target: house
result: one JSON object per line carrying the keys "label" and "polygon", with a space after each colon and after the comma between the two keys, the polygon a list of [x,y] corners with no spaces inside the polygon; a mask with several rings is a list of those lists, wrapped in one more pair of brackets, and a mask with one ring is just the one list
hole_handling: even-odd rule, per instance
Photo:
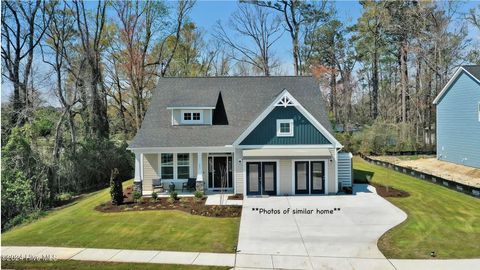
{"label": "house", "polygon": [[319,87],[312,77],[279,76],[275,77],[220,77],[198,78],[164,78],[160,79],[141,127],[128,147],[135,155],[135,186],[145,196],[151,195],[153,180],[158,179],[177,188],[189,178],[196,178],[196,189],[210,193],[225,190],[238,194],[261,195],[335,194],[344,187],[351,186],[351,154],[339,153],[343,146],[334,137]]}
{"label": "house", "polygon": [[453,76],[433,102],[436,104],[437,112],[436,120],[437,124],[437,159],[447,161],[472,167],[480,168],[480,65],[467,65],[459,67]]}

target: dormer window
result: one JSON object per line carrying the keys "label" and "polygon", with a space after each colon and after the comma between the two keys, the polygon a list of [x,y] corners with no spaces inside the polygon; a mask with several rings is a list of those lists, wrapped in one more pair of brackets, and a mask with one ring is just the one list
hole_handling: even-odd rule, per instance
{"label": "dormer window", "polygon": [[183,124],[203,124],[203,111],[201,110],[183,110],[181,111],[182,119],[181,117],[182,123]]}
{"label": "dormer window", "polygon": [[176,126],[179,125],[212,125],[212,121],[213,111],[216,107],[210,107],[204,106],[206,107],[198,106],[193,107],[177,106],[173,106],[171,107],[167,107],[167,110],[171,110],[171,115],[172,125]]}
{"label": "dormer window", "polygon": [[292,137],[294,134],[293,129],[294,125],[293,123],[293,119],[278,119],[277,122],[277,136],[280,137]]}

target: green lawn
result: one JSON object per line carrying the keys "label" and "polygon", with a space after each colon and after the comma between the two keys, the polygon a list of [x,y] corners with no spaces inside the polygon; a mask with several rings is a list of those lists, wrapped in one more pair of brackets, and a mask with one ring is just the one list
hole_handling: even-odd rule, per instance
{"label": "green lawn", "polygon": [[354,158],[355,179],[365,179],[366,175],[372,175],[372,181],[380,184],[397,188],[409,192],[411,196],[404,198],[386,198],[392,203],[408,214],[408,219],[382,236],[378,243],[379,248],[387,258],[430,258],[430,251],[435,251],[438,258],[480,258],[480,199],[475,198],[440,186],[399,173],[393,170],[370,164],[358,157]]}
{"label": "green lawn", "polygon": [[2,261],[2,268],[21,269],[47,269],[70,270],[88,270],[92,269],[115,270],[134,270],[138,269],[147,270],[171,270],[205,270],[209,269],[216,270],[225,270],[230,268],[228,267],[197,266],[191,265],[183,265],[161,264],[133,263],[123,263],[101,262],[79,261],[62,261],[40,262],[25,262],[21,261],[17,262],[10,262]]}
{"label": "green lawn", "polygon": [[[103,213],[95,211],[94,207],[101,203],[109,200],[109,189],[93,193],[70,206],[53,211],[46,216],[32,223],[17,227],[2,234],[2,245],[36,245],[78,247],[137,249],[144,249],[184,251],[223,252],[227,253],[234,252],[238,239],[238,235],[240,218],[216,218],[193,215],[180,211],[150,211],[111,213]],[[131,185],[132,181],[124,182],[124,186]]]}

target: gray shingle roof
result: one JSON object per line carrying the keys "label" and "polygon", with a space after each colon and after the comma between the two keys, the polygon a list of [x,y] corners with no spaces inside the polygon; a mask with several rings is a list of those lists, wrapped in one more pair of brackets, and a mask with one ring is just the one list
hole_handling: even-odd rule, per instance
{"label": "gray shingle roof", "polygon": [[[312,77],[275,76],[273,77],[212,77],[190,78],[161,78],[155,91],[141,127],[128,147],[132,148],[155,147],[182,147],[205,146],[220,146],[231,145],[241,134],[274,100],[286,88],[329,132],[333,133],[318,85]],[[221,92],[228,120],[229,125],[191,126],[171,126],[171,111],[166,107],[179,106],[215,106],[220,92]]]}
{"label": "gray shingle roof", "polygon": [[477,79],[480,80],[480,65],[463,65],[462,67],[466,70]]}

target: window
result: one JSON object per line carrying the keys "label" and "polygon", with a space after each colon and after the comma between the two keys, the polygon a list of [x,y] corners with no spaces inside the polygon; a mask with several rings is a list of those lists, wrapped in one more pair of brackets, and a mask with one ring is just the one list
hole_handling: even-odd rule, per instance
{"label": "window", "polygon": [[174,166],[173,154],[171,153],[162,153],[161,156],[161,178],[164,179],[173,179],[174,177]]}
{"label": "window", "polygon": [[293,119],[278,119],[277,122],[277,136],[284,137],[292,137],[294,133],[293,130],[294,126],[293,125]]}
{"label": "window", "polygon": [[180,153],[176,154],[170,153],[162,153],[160,163],[161,161],[161,178],[169,180],[174,179],[188,179],[190,176],[190,157],[189,153]]}
{"label": "window", "polygon": [[190,175],[189,173],[190,171],[189,153],[180,153],[178,154],[177,155],[177,178],[180,179],[188,179]]}
{"label": "window", "polygon": [[290,124],[288,123],[280,123],[280,133],[290,133]]}
{"label": "window", "polygon": [[182,120],[181,118],[182,124],[203,124],[203,114],[201,110],[190,110],[188,111],[182,110]]}

